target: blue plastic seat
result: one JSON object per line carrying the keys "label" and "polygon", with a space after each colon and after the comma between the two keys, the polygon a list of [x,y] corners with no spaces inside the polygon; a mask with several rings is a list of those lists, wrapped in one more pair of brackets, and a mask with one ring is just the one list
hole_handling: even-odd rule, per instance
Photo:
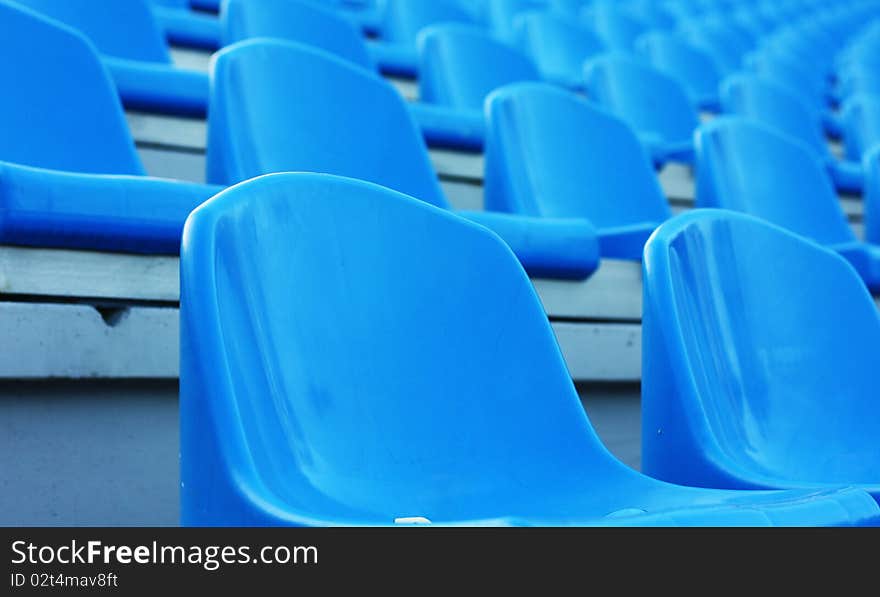
{"label": "blue plastic seat", "polygon": [[514,42],[517,38],[515,23],[517,17],[523,13],[539,11],[547,8],[546,0],[484,0],[483,20],[493,35],[506,42]]}
{"label": "blue plastic seat", "polygon": [[150,0],[153,5],[154,13],[169,42],[180,46],[216,50],[220,45],[221,37],[219,24],[216,18],[191,11],[188,0]]}
{"label": "blue plastic seat", "polygon": [[845,151],[848,158],[854,160],[859,160],[873,147],[880,144],[880,88],[877,94],[863,93],[856,94],[846,100],[841,109],[841,118]]}
{"label": "blue plastic seat", "polygon": [[13,7],[22,6],[77,29],[92,41],[101,53],[125,105],[130,108],[198,115],[204,114],[208,95],[208,78],[204,73],[174,68],[164,35],[146,0],[127,0],[123,2],[99,2],[92,0],[18,0],[14,2],[0,0]]}
{"label": "blue plastic seat", "polygon": [[[209,115],[208,177],[211,182],[230,185],[262,174],[289,171],[310,171],[342,175],[377,183],[443,208],[449,208],[421,136],[403,99],[390,84],[369,72],[312,47],[275,40],[252,40],[227,47],[216,56],[213,75],[214,84]],[[493,229],[507,241],[532,275],[567,278],[586,278],[598,266],[598,240],[593,226],[586,220],[541,219],[486,212],[458,212]],[[311,86],[291,85],[284,72],[315,82]]]}
{"label": "blue plastic seat", "polygon": [[547,84],[537,83],[520,83],[499,89],[490,96],[486,106],[488,127],[486,155],[485,197],[487,209],[538,217],[564,218],[581,217],[589,219],[599,230],[601,256],[640,261],[645,242],[659,223],[671,216],[669,205],[661,189],[649,156],[632,131],[624,122],[571,93]]}
{"label": "blue plastic seat", "polygon": [[875,447],[880,430],[875,373],[880,365],[880,319],[877,308],[852,267],[832,251],[759,219],[717,210],[697,210],[662,225],[646,246],[644,270],[642,441],[643,472],[664,480],[696,486],[754,489],[853,485],[863,487],[880,500],[880,454]]}
{"label": "blue plastic seat", "polygon": [[220,190],[215,187],[146,178],[111,79],[91,43],[74,30],[3,2],[0,6],[0,77],[11,83],[0,96],[0,234],[0,243],[63,248],[78,248],[149,253],[177,253],[184,220],[191,209]]}
{"label": "blue plastic seat", "polygon": [[857,161],[840,161],[832,154],[820,120],[799,97],[784,86],[753,74],[738,74],[726,79],[721,86],[721,104],[724,112],[756,120],[804,143],[814,151],[817,157],[825,162],[836,187],[841,191],[860,193],[863,185],[862,165]]}
{"label": "blue plastic seat", "polygon": [[546,12],[530,12],[522,15],[516,20],[517,40],[522,50],[533,59],[543,78],[550,82],[574,89],[581,89],[583,85],[582,69],[584,61],[604,51],[604,44],[597,35],[577,22]]}
{"label": "blue plastic seat", "polygon": [[683,87],[693,105],[706,110],[715,111],[719,109],[718,90],[721,80],[716,64],[707,53],[694,46],[675,33],[661,32],[654,32],[641,36],[636,42],[636,50],[642,56],[656,69],[673,78]]}
{"label": "blue plastic seat", "polygon": [[745,55],[750,49],[745,41],[738,36],[723,24],[715,22],[688,25],[681,30],[690,42],[703,50],[711,56],[720,70],[721,76],[727,76],[736,72],[741,69]]}
{"label": "blue plastic seat", "polygon": [[751,214],[764,219],[836,250],[853,265],[873,292],[880,292],[880,248],[858,241],[846,218],[824,162],[804,143],[753,120],[736,117],[721,117],[705,125],[697,132],[697,205],[701,207],[719,207]]}
{"label": "blue plastic seat", "polygon": [[419,96],[422,101],[461,110],[481,113],[486,96],[493,90],[509,83],[539,80],[540,76],[533,62],[526,56],[513,47],[495,39],[486,31],[472,26],[453,24],[426,27],[420,35],[419,42],[420,61]]}
{"label": "blue plastic seat", "polygon": [[699,116],[684,90],[676,80],[631,56],[619,52],[600,56],[589,61],[584,67],[585,88],[589,97],[628,123],[639,135],[658,162],[675,161],[690,162],[693,157],[693,132],[699,124]]}
{"label": "blue plastic seat", "polygon": [[589,28],[594,31],[604,43],[609,50],[614,51],[629,52],[633,50],[636,39],[647,31],[648,27],[628,11],[616,4],[600,4],[584,11],[582,18]]}
{"label": "blue plastic seat", "polygon": [[439,524],[556,525],[600,524],[807,525],[869,523],[880,514],[876,501],[861,490],[742,492],[681,487],[650,479],[619,463],[601,444],[586,417],[538,297],[510,250],[490,231],[426,203],[362,181],[308,173],[285,173],[261,177],[229,189],[198,209],[186,223],[181,260],[181,520],[184,525],[390,525],[400,518],[422,517]]}

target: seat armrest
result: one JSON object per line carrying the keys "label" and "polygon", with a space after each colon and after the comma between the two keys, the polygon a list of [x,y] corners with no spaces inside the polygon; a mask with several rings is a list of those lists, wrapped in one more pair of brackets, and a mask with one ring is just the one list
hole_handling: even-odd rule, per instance
{"label": "seat armrest", "polygon": [[595,227],[586,219],[572,219],[540,218],[495,212],[455,211],[457,215],[490,229],[506,242],[530,276],[541,278],[586,279],[599,267],[599,242]]}
{"label": "seat armrest", "polygon": [[126,108],[202,117],[206,115],[209,96],[209,74],[178,68],[171,65],[105,57],[104,62],[113,78],[122,101]]}
{"label": "seat armrest", "polygon": [[481,150],[484,142],[486,126],[483,113],[478,110],[465,110],[418,102],[409,104],[410,112],[421,130],[426,142],[432,146],[444,147],[469,151]]}
{"label": "seat armrest", "polygon": [[600,249],[602,257],[635,261],[641,261],[645,244],[659,224],[651,222],[647,222],[630,225],[599,229]]}
{"label": "seat armrest", "polygon": [[416,77],[418,73],[418,55],[416,50],[413,46],[377,41],[368,42],[368,52],[382,74],[406,77]]}
{"label": "seat armrest", "polygon": [[154,15],[165,33],[167,40],[174,44],[186,47],[216,50],[221,47],[221,27],[218,19],[211,17],[176,8],[153,6]]}
{"label": "seat armrest", "polygon": [[827,161],[829,172],[836,188],[841,191],[859,194],[863,191],[864,177],[862,166],[859,162],[844,160],[837,160],[830,156]]}
{"label": "seat armrest", "polygon": [[223,187],[136,176],[80,174],[23,166],[0,161],[0,243],[53,248],[89,249],[154,254],[178,254],[184,220],[194,208],[220,191]]}

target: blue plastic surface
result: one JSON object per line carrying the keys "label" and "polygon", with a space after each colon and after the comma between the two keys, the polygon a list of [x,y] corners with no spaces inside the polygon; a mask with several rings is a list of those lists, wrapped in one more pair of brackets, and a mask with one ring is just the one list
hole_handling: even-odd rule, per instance
{"label": "blue plastic surface", "polygon": [[0,96],[1,129],[0,142],[0,243],[154,253],[177,253],[183,221],[191,209],[220,190],[215,187],[146,178],[114,87],[93,45],[78,32],[26,10],[0,2],[0,77],[17,84],[8,86]]}
{"label": "blue plastic surface", "polygon": [[423,30],[419,37],[420,70],[419,87],[419,97],[421,101],[457,108],[461,110],[481,111],[486,97],[493,90],[509,83],[539,80],[540,76],[533,62],[526,56],[514,48],[491,37],[489,33],[473,26],[447,24],[431,26]]}
{"label": "blue plastic surface", "polygon": [[858,524],[878,517],[878,504],[860,490],[773,492],[738,492],[680,487],[650,479],[619,463],[600,443],[583,410],[539,298],[511,251],[493,234],[446,211],[366,182],[318,174],[286,173],[263,177],[228,189],[195,211],[187,221],[181,253],[181,520],[184,525],[391,525],[399,517],[425,517],[437,524],[561,525],[582,524]]}
{"label": "blue plastic surface", "polygon": [[164,34],[145,0],[128,0],[124,2],[98,2],[94,0],[16,0],[11,6],[26,6],[45,16],[68,25],[81,32],[93,42],[102,55],[106,56],[120,96],[127,107],[190,115],[203,115],[207,104],[208,81],[204,73],[175,68],[172,64]]}
{"label": "blue plastic surface", "polygon": [[185,9],[156,6],[153,9],[156,18],[165,35],[168,42],[185,47],[199,48],[213,51],[221,46],[221,28],[216,18],[206,15],[201,15]]}
{"label": "blue plastic surface", "polygon": [[590,29],[594,31],[604,43],[609,50],[616,51],[628,52],[633,50],[636,39],[647,31],[647,26],[624,8],[616,4],[604,4],[600,4],[584,11],[583,19]]}
{"label": "blue plastic surface", "polygon": [[839,161],[832,154],[827,140],[824,135],[821,121],[798,96],[785,86],[754,74],[740,74],[726,78],[721,87],[721,101],[724,112],[756,120],[796,139],[809,146],[821,160],[825,161],[836,187],[843,191],[861,193],[863,180],[860,162]]}
{"label": "blue plastic surface", "polygon": [[715,111],[719,109],[718,89],[721,78],[714,60],[704,51],[691,44],[675,33],[661,32],[654,32],[641,36],[636,42],[636,48],[640,55],[644,56],[653,67],[675,79],[682,85],[692,104],[706,110]]}
{"label": "blue plastic surface", "polygon": [[867,242],[874,244],[880,244],[880,143],[866,152],[862,161],[865,177],[864,211],[863,216],[865,228],[865,238]]}
{"label": "blue plastic surface", "polygon": [[335,11],[315,3],[302,0],[261,0],[257,3],[250,0],[228,0],[221,15],[224,45],[229,45],[243,40],[262,37],[289,40],[320,48],[368,69],[375,69],[375,64],[367,49],[361,33],[353,22]]}
{"label": "blue plastic surface", "polygon": [[843,128],[843,137],[846,154],[849,159],[858,160],[874,146],[880,145],[880,88],[877,94],[859,93],[848,98],[842,108],[841,120]]}
{"label": "blue plastic surface", "polygon": [[[251,40],[228,47],[216,55],[213,76],[214,86],[209,117],[207,168],[209,182],[230,184],[272,172],[306,171],[336,174],[377,183],[440,207],[449,208],[432,165],[424,141],[404,100],[390,84],[365,70],[325,52],[299,44],[274,40]],[[598,265],[598,239],[591,223],[581,220],[546,222],[536,218],[522,219],[518,216],[496,214],[491,227],[508,241],[531,274],[570,278],[586,278]],[[290,85],[282,73],[293,73],[314,83],[310,86]],[[502,227],[501,220],[510,220],[510,224]]]}
{"label": "blue plastic surface", "polygon": [[547,4],[542,0],[483,0],[483,20],[493,34],[503,41],[514,42],[517,36],[515,22],[518,16],[526,12],[543,10]]}
{"label": "blue plastic surface", "polygon": [[668,203],[660,187],[649,156],[634,134],[624,122],[564,90],[543,83],[522,83],[502,88],[491,95],[486,107],[488,124],[485,185],[484,190],[487,209],[539,217],[580,217],[589,219],[598,229],[602,256],[634,260],[641,260],[644,243],[659,223],[671,216]]}
{"label": "blue plastic surface", "polygon": [[574,89],[583,88],[583,61],[604,51],[606,47],[597,35],[578,23],[547,12],[527,12],[516,19],[517,39],[522,50],[532,58],[543,78],[553,83]]}
{"label": "blue plastic surface", "polygon": [[761,220],[718,210],[697,211],[676,218],[659,228],[646,247],[644,271],[642,442],[642,466],[645,473],[665,480],[704,487],[751,488],[789,488],[858,484],[880,499],[880,457],[875,444],[880,431],[875,373],[880,365],[880,318],[873,300],[850,265],[833,252]]}
{"label": "blue plastic surface", "polygon": [[871,291],[880,291],[880,250],[875,246],[859,242],[849,225],[823,161],[806,144],[757,122],[739,117],[721,117],[701,127],[697,134],[697,205],[701,207],[718,207],[752,214],[837,250],[856,267]]}
{"label": "blue plastic surface", "polygon": [[454,0],[385,0],[384,9],[384,21],[381,35],[383,40],[393,43],[408,46],[414,49],[418,35],[423,28],[430,25],[451,22],[472,24],[473,20],[470,14]]}
{"label": "blue plastic surface", "polygon": [[744,56],[750,49],[746,44],[722,24],[714,23],[703,23],[682,28],[686,36],[695,46],[702,49],[711,56],[720,70],[722,76],[733,74],[742,68]]}
{"label": "blue plastic surface", "polygon": [[693,158],[693,148],[692,135],[699,123],[699,116],[682,87],[676,80],[631,56],[621,53],[611,53],[594,58],[584,65],[585,88],[589,97],[628,123],[651,150],[657,162],[673,161],[690,162]]}

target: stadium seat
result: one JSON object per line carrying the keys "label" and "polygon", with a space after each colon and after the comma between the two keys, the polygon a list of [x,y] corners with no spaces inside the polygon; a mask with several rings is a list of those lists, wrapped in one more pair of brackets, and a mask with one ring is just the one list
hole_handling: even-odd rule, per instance
{"label": "stadium seat", "polygon": [[495,39],[486,31],[472,26],[453,24],[445,24],[426,27],[419,36],[420,71],[419,86],[419,97],[423,101],[464,111],[481,112],[487,95],[493,90],[509,83],[539,80],[540,76],[533,62],[526,56],[511,46]]}
{"label": "stadium seat", "polygon": [[[390,84],[369,72],[325,52],[299,44],[274,40],[250,40],[225,48],[215,57],[208,133],[207,168],[209,181],[220,184],[232,184],[263,174],[288,171],[309,171],[343,175],[376,183],[444,208],[449,208],[421,136],[403,99]],[[589,221],[573,219],[543,219],[484,212],[458,212],[493,229],[509,243],[530,274],[540,277],[587,278],[598,266],[598,237]],[[309,86],[290,85],[283,73],[293,73],[315,83]]]}
{"label": "stadium seat", "polygon": [[697,206],[702,207],[718,207],[747,213],[764,219],[836,250],[853,265],[873,292],[880,292],[880,248],[858,241],[846,218],[825,165],[810,147],[802,142],[755,121],[738,117],[722,117],[702,126],[697,135]]}
{"label": "stadium seat", "polygon": [[97,2],[93,0],[18,0],[0,0],[11,7],[22,6],[77,29],[92,41],[102,55],[126,107],[195,115],[204,114],[209,88],[208,79],[204,73],[174,68],[164,36],[146,0],[128,0],[124,2]]}
{"label": "stadium seat", "polygon": [[597,57],[587,62],[584,67],[585,89],[589,97],[628,123],[637,133],[659,163],[670,161],[690,162],[693,157],[693,132],[699,124],[699,116],[682,87],[671,77],[627,54],[612,53]]}
{"label": "stadium seat", "polygon": [[837,254],[758,218],[716,210],[697,210],[662,225],[646,246],[644,273],[642,440],[642,471],[656,478],[692,486],[747,489],[796,488],[847,485],[862,486],[880,500],[880,457],[875,444],[880,430],[875,373],[880,365],[880,319],[875,303],[851,266]]}
{"label": "stadium seat", "polygon": [[188,47],[216,50],[220,44],[220,26],[216,19],[210,16],[197,14],[191,11],[188,0],[150,0],[153,5],[153,10],[157,20],[164,31],[167,39],[170,43]]}
{"label": "stadium seat", "polygon": [[863,177],[860,161],[840,161],[832,154],[823,130],[822,123],[802,100],[787,87],[753,74],[740,74],[726,78],[721,87],[722,110],[726,113],[756,120],[798,140],[809,146],[820,160],[825,162],[837,189],[846,192],[861,193]]}
{"label": "stadium seat", "polygon": [[604,51],[605,47],[602,41],[592,32],[578,23],[547,12],[531,12],[520,16],[516,21],[517,39],[522,50],[533,59],[544,80],[573,89],[583,89],[583,64],[585,60]]}
{"label": "stadium seat", "polygon": [[702,22],[683,27],[682,31],[690,42],[701,49],[711,56],[720,70],[721,76],[727,76],[736,72],[742,68],[744,57],[750,49],[745,41],[739,37],[722,23],[712,22],[706,23]]}
{"label": "stadium seat", "polygon": [[641,35],[647,32],[647,26],[625,9],[616,4],[600,4],[584,11],[582,19],[590,29],[596,33],[610,51],[631,52],[634,48],[635,40]]}
{"label": "stadium seat", "polygon": [[183,221],[191,209],[220,190],[216,187],[146,178],[112,82],[93,45],[74,30],[33,13],[2,2],[0,6],[0,77],[16,84],[7,86],[0,96],[0,213],[0,243],[59,248],[80,248],[147,253],[178,253]]}
{"label": "stadium seat", "polygon": [[442,524],[539,525],[615,524],[714,525],[839,525],[869,523],[880,514],[877,503],[864,491],[854,489],[778,492],[744,492],[681,487],[650,479],[618,462],[600,442],[584,412],[539,299],[520,265],[499,238],[484,228],[418,200],[366,182],[313,173],[284,173],[265,176],[228,189],[195,211],[186,224],[181,256],[181,522],[192,526],[388,525],[416,518]]}
{"label": "stadium seat", "polygon": [[708,111],[719,111],[718,89],[721,79],[717,66],[711,57],[676,34],[667,32],[653,32],[642,36],[636,42],[636,51],[642,56],[656,69],[673,78],[683,87],[693,105]]}
{"label": "stadium seat", "polygon": [[521,83],[502,88],[493,93],[487,102],[487,131],[485,198],[487,209],[536,217],[566,218],[582,217],[590,220],[599,230],[601,256],[640,261],[645,242],[659,223],[671,216],[669,205],[660,187],[649,156],[632,131],[624,122],[571,93],[545,83]]}
{"label": "stadium seat", "polygon": [[877,94],[859,93],[848,98],[843,105],[841,111],[841,119],[844,145],[847,157],[853,160],[860,160],[864,154],[874,146],[880,144],[880,88]]}

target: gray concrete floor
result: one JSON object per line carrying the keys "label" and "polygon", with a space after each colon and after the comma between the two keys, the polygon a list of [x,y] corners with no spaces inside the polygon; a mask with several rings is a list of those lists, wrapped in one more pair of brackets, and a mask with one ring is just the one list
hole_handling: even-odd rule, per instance
{"label": "gray concrete floor", "polygon": [[[37,382],[0,382],[0,525],[65,525],[88,526],[141,525],[157,526],[178,524],[178,415],[176,382],[41,381]],[[600,437],[615,455],[633,468],[639,467],[639,395],[637,386],[592,385],[578,388],[585,408]]]}

